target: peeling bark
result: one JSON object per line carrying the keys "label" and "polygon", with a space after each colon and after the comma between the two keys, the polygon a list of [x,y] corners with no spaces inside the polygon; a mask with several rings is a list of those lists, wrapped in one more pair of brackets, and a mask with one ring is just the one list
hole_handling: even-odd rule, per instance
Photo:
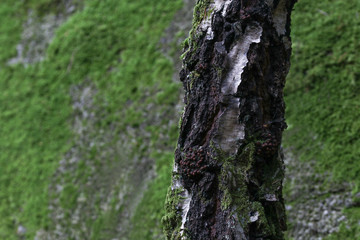
{"label": "peeling bark", "polygon": [[169,190],[166,206],[166,214],[163,219],[167,239],[283,239],[283,232],[286,228],[285,210],[282,194],[282,183],[284,176],[284,168],[280,144],[282,132],[286,127],[284,116],[283,88],[290,65],[291,42],[290,37],[290,13],[296,0],[198,0],[194,13],[193,28],[186,43],[182,69],[179,75],[185,89],[185,106],[175,158],[172,186]]}

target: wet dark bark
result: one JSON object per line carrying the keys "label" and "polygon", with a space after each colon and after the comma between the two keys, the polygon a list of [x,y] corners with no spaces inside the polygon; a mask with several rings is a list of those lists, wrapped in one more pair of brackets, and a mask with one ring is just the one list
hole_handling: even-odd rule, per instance
{"label": "wet dark bark", "polygon": [[163,221],[168,239],[283,239],[283,232],[286,228],[286,219],[282,191],[284,168],[281,151],[281,140],[282,132],[286,127],[284,116],[283,88],[290,65],[291,44],[290,37],[290,14],[296,0],[199,0],[195,9],[193,29],[185,46],[183,65],[180,77],[186,92],[184,101],[186,105],[183,113],[179,139],[176,151],[172,185],[169,189],[166,211]]}

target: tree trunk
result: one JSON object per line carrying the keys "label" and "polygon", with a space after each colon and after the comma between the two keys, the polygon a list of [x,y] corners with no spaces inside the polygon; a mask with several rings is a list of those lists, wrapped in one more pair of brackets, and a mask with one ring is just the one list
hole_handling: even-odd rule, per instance
{"label": "tree trunk", "polygon": [[166,215],[162,218],[167,239],[191,239],[195,240],[224,239],[283,239],[283,232],[286,228],[286,219],[282,191],[282,183],[284,176],[284,167],[281,151],[281,140],[282,132],[286,127],[284,116],[283,88],[290,65],[291,42],[290,37],[290,13],[296,0],[198,0],[194,12],[193,28],[189,37],[185,42],[185,52],[183,56],[183,68],[179,75],[185,89],[185,109],[182,117],[180,134],[175,155],[172,184],[169,189],[166,204]]}

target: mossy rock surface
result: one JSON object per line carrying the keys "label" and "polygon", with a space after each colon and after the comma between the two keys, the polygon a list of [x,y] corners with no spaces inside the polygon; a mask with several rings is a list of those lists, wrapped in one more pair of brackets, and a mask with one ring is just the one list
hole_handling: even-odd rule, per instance
{"label": "mossy rock surface", "polygon": [[302,0],[296,4],[292,16],[292,35],[293,47],[292,64],[285,89],[285,97],[287,108],[286,116],[288,125],[288,129],[284,135],[283,143],[286,149],[287,160],[287,179],[285,187],[285,199],[287,199],[289,235],[297,239],[308,239],[312,237],[317,237],[333,239],[359,239],[360,229],[355,219],[358,219],[358,208],[352,199],[359,192],[360,176],[360,165],[357,163],[360,155],[360,144],[359,140],[360,125],[358,120],[360,116],[359,106],[360,98],[359,72],[360,62],[358,55],[360,31],[359,2],[355,0],[345,1],[314,1]]}

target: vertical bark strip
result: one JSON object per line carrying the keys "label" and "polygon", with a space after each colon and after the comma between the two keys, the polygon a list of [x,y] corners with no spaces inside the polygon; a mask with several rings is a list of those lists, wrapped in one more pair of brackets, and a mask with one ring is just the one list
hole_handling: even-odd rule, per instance
{"label": "vertical bark strip", "polygon": [[172,184],[169,189],[166,204],[166,215],[162,218],[167,239],[237,239],[283,239],[283,232],[286,228],[285,210],[282,194],[282,183],[284,175],[284,167],[280,148],[282,132],[286,127],[284,116],[283,88],[290,65],[291,42],[290,37],[290,14],[296,0],[198,0],[194,12],[193,28],[186,43],[183,58],[183,68],[179,75],[186,91],[184,100],[186,105],[183,113],[179,138],[175,156]]}

